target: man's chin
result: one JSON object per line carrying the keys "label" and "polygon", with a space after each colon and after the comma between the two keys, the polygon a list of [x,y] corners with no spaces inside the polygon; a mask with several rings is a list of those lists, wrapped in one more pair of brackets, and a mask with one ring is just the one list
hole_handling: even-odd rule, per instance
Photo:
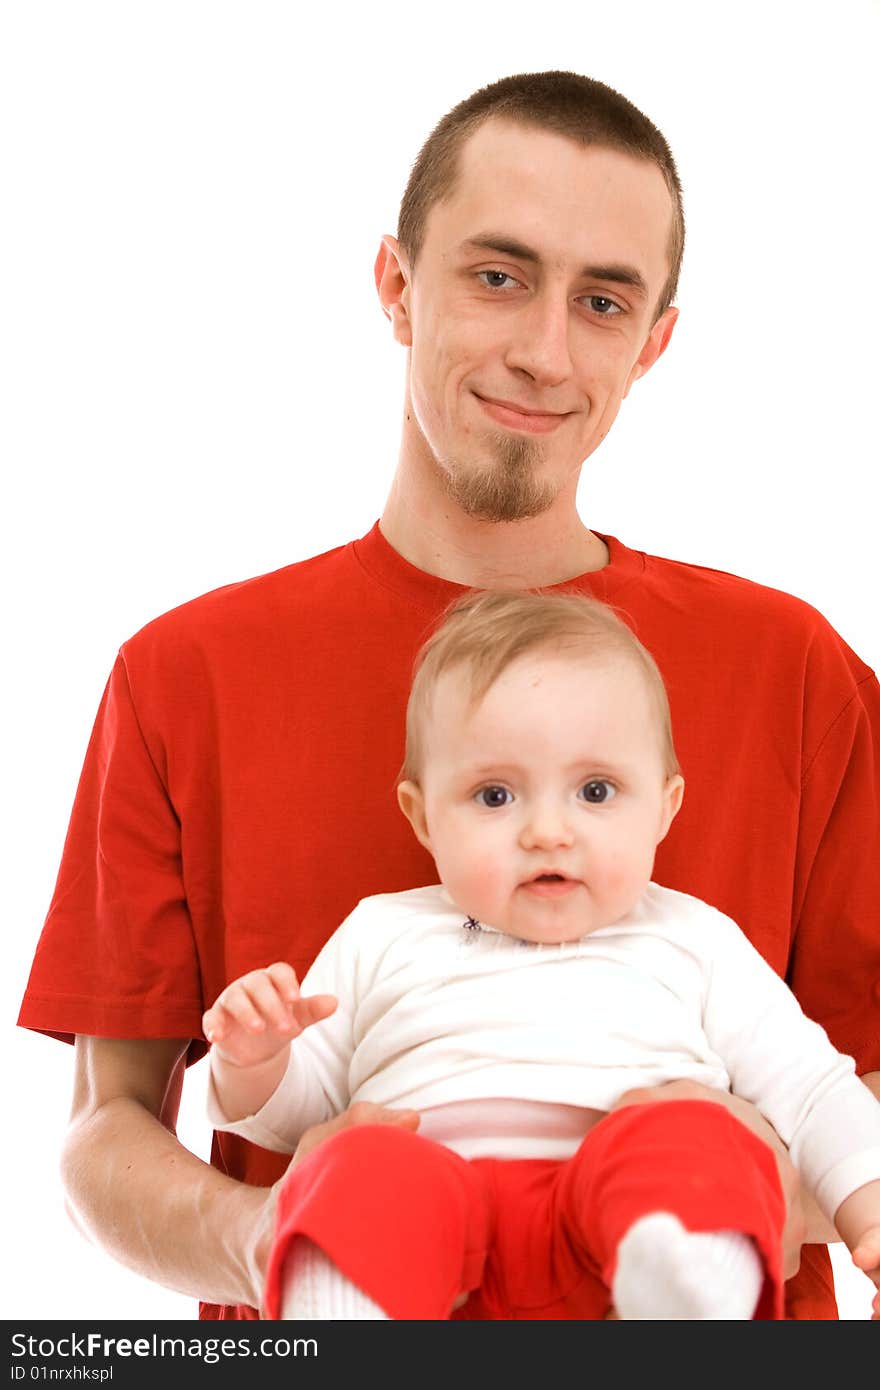
{"label": "man's chin", "polygon": [[472,519],[494,524],[522,522],[541,515],[548,510],[552,502],[552,498],[539,504],[525,504],[514,501],[497,504],[485,504],[480,501],[469,503],[464,499],[457,499],[462,510]]}
{"label": "man's chin", "polygon": [[533,473],[503,471],[497,469],[491,473],[479,473],[445,472],[446,491],[466,515],[474,519],[495,523],[524,521],[541,515],[552,507],[556,494],[554,490],[534,477]]}

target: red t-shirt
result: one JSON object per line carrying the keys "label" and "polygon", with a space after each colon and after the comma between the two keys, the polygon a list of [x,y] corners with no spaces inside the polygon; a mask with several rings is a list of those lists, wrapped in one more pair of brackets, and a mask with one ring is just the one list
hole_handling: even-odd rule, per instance
{"label": "red t-shirt", "polygon": [[[156,619],[123,645],[102,700],[78,789],[54,897],[40,940],[18,1022],[57,1036],[201,1037],[201,1014],[231,979],[281,957],[303,975],[324,942],[361,897],[436,882],[436,870],[397,807],[395,789],[404,748],[404,713],[415,652],[460,587],[414,569],[386,543],[377,525],[361,540],[281,570],[209,593]],[[683,808],[658,853],[654,877],[661,884],[697,895],[732,916],[861,1072],[880,1069],[880,691],[873,675],[815,610],[797,599],[727,574],[644,555],[607,538],[610,564],[565,585],[612,603],[655,657],[667,682],[676,744],[687,786]],[[790,1289],[789,1317],[835,1317],[830,1266],[825,1249],[810,1248]],[[289,1161],[227,1134],[215,1136],[212,1161],[231,1175],[259,1183],[273,1183]],[[210,1307],[202,1316],[248,1316],[247,1311]]]}

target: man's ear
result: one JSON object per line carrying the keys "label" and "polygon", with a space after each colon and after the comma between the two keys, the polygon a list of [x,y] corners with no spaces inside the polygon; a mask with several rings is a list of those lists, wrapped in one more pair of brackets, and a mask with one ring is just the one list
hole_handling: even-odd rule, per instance
{"label": "man's ear", "polygon": [[405,346],[412,347],[412,336],[410,318],[410,270],[405,256],[396,238],[388,235],[382,239],[374,267],[374,276],[377,290],[383,311],[392,323],[395,340]]}
{"label": "man's ear", "polygon": [[431,853],[432,849],[425,811],[424,795],[417,783],[410,781],[404,781],[397,786],[397,794],[399,806],[410,823],[415,834],[420,843]]}
{"label": "man's ear", "polygon": [[624,397],[628,394],[632,384],[649,370],[664,352],[670,340],[679,312],[676,307],[670,306],[660,317],[651,330],[639,356],[631,370],[624,393]]}
{"label": "man's ear", "polygon": [[676,775],[668,779],[664,792],[664,798],[660,829],[657,841],[657,845],[664,839],[670,828],[672,823],[682,804],[685,783],[683,778],[680,774]]}

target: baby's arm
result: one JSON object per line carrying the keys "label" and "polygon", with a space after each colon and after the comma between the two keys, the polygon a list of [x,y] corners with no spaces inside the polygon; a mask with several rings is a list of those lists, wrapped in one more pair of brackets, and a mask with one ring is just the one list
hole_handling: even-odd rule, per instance
{"label": "baby's arm", "polygon": [[[843,1201],[835,1214],[835,1226],[851,1252],[854,1264],[866,1274],[880,1290],[880,1181],[871,1181],[859,1188]],[[873,1302],[874,1320],[880,1320],[880,1293]]]}
{"label": "baby's arm", "polygon": [[203,1017],[203,1031],[212,1044],[211,1067],[218,1101],[229,1121],[234,1122],[258,1112],[277,1088],[288,1066],[290,1042],[310,1025],[329,1016],[338,1007],[334,995],[322,994],[305,997],[301,995],[296,974],[287,963],[277,962],[264,969],[251,972],[229,984]]}
{"label": "baby's arm", "polygon": [[[870,1227],[880,1229],[880,1109],[872,1087],[857,1079],[852,1058],[835,1050],[824,1029],[804,1015],[794,995],[729,919],[716,915],[715,957],[705,1007],[706,1032],[714,1049],[725,1059],[734,1092],[758,1106],[791,1151],[791,1156],[827,1219],[847,1223],[836,1230],[854,1254],[855,1264],[869,1272],[880,1263],[880,1253],[869,1235]],[[745,1025],[743,1001],[748,999],[752,1013],[750,1026]]]}

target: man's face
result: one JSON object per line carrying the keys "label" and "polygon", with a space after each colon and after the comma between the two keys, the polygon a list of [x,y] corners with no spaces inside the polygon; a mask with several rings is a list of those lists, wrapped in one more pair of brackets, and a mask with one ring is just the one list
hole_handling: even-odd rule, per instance
{"label": "man's face", "polygon": [[504,933],[534,942],[555,943],[579,939],[626,916],[650,882],[657,842],[665,835],[681,799],[682,778],[666,776],[658,715],[635,662],[616,656],[605,660],[540,652],[515,659],[474,708],[466,674],[458,668],[441,675],[432,694],[426,723],[420,784],[401,783],[401,806],[434,858],[440,878],[460,912]]}
{"label": "man's face", "polygon": [[405,445],[439,474],[446,489],[468,514],[490,520],[515,520],[546,511],[563,492],[574,495],[581,463],[605,437],[633,380],[647,370],[666,345],[677,312],[671,309],[654,325],[654,315],[667,276],[672,204],[663,176],[654,164],[600,147],[584,147],[552,133],[494,119],[481,126],[462,149],[454,194],[430,209],[423,245],[394,317],[397,336],[411,347]]}

